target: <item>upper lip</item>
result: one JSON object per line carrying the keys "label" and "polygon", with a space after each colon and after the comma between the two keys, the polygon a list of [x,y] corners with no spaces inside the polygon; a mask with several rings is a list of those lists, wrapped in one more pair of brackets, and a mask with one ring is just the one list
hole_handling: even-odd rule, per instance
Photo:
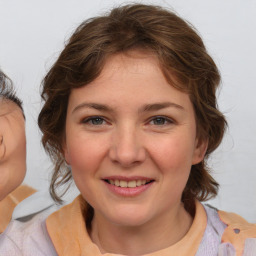
{"label": "upper lip", "polygon": [[129,177],[125,176],[109,176],[101,178],[104,180],[116,180],[131,181],[143,180],[150,181],[155,180],[153,179],[148,177],[142,176],[133,176]]}

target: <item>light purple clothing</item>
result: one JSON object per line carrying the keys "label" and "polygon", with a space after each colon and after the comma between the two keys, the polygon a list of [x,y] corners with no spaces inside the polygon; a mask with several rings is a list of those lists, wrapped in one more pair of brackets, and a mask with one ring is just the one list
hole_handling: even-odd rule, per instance
{"label": "light purple clothing", "polygon": [[12,220],[5,231],[5,232],[0,235],[0,255],[2,256],[6,255],[13,256],[19,255],[26,256],[38,256],[42,255],[47,256],[57,255],[53,246],[51,242],[46,229],[45,220],[51,213],[59,209],[60,207],[56,205],[52,198],[50,196],[48,191],[38,191],[18,204],[15,209],[12,216]]}
{"label": "light purple clothing", "polygon": [[[53,206],[33,216],[28,220],[13,220],[2,235],[0,237],[0,256],[18,256],[22,255],[31,256],[56,256],[57,254],[47,232],[45,221],[48,215],[53,212]],[[205,208],[207,215],[207,226],[200,244],[196,256],[235,256],[235,251],[232,245],[227,243],[221,244],[221,238],[226,226],[220,219],[216,209],[206,205]],[[256,238],[254,239],[247,239],[245,249],[243,256],[256,256]]]}

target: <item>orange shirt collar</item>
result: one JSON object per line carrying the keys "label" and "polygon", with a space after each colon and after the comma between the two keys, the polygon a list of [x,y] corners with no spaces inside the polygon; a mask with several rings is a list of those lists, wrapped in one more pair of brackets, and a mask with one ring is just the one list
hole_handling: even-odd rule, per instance
{"label": "orange shirt collar", "polygon": [[0,233],[2,233],[4,231],[11,220],[13,211],[16,206],[24,199],[33,194],[36,190],[30,187],[25,185],[21,185],[15,190],[7,196],[1,201],[0,202]]}
{"label": "orange shirt collar", "polygon": [[[47,230],[57,252],[60,256],[64,255],[98,256],[102,255],[97,246],[97,245],[92,242],[88,233],[87,232],[85,223],[82,212],[86,204],[80,194],[71,204],[70,204],[63,207],[49,216],[46,221]],[[145,255],[146,256],[161,256],[178,255],[180,256],[195,255],[198,249],[204,233],[207,223],[207,216],[203,206],[202,206],[200,202],[196,201],[196,213],[191,227],[185,236],[177,243],[167,248]],[[105,253],[104,256],[117,256],[117,254]]]}

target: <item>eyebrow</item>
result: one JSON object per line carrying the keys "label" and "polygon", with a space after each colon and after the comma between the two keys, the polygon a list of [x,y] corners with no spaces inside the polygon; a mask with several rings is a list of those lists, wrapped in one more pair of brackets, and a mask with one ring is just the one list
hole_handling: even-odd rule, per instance
{"label": "eyebrow", "polygon": [[[175,108],[179,110],[186,110],[182,106],[175,103],[169,102],[163,102],[159,103],[147,104],[141,107],[138,112],[146,112],[157,111],[162,109],[171,107]],[[95,109],[100,111],[109,112],[114,112],[114,109],[108,106],[103,104],[93,103],[88,103],[84,102],[75,107],[72,112],[73,113],[83,108],[90,108]]]}
{"label": "eyebrow", "polygon": [[83,108],[90,108],[106,112],[113,112],[113,109],[105,105],[96,103],[82,103],[80,104],[73,109],[72,113],[74,113],[74,112],[79,110]]}
{"label": "eyebrow", "polygon": [[172,107],[176,108],[180,110],[186,110],[182,106],[172,102],[162,102],[160,103],[148,104],[144,106],[143,107],[141,112],[147,112],[160,110],[165,108]]}

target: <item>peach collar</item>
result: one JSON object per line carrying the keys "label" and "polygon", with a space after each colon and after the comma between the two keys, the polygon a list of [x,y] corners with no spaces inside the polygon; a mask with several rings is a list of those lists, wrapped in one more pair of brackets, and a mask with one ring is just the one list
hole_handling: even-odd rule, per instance
{"label": "peach collar", "polygon": [[[85,202],[81,195],[80,195],[70,204],[63,207],[49,216],[46,221],[47,230],[58,255],[91,256],[100,256],[102,255],[96,244],[92,242],[88,233],[85,227],[85,222],[83,217],[82,208],[84,210]],[[145,255],[146,256],[161,256],[178,255],[180,256],[195,255],[198,249],[204,233],[207,223],[207,216],[203,206],[199,201],[196,201],[196,213],[191,227],[186,235],[177,243],[167,248]],[[118,256],[117,254],[105,253],[104,256]]]}
{"label": "peach collar", "polygon": [[22,185],[17,188],[1,201],[0,202],[0,234],[4,231],[11,220],[13,211],[16,206],[24,199],[37,191],[30,187],[25,185]]}
{"label": "peach collar", "polygon": [[222,243],[231,243],[235,249],[236,251],[236,255],[238,256],[242,256],[245,247],[245,243],[246,239],[251,238],[256,238],[256,224],[253,224],[249,223],[244,219],[240,216],[234,213],[230,213],[222,211],[218,211],[219,217],[223,223],[227,225],[226,229],[224,231],[221,239]]}
{"label": "peach collar", "polygon": [[13,210],[18,203],[18,202],[15,197],[13,197],[10,193],[8,196],[3,199],[0,203],[0,213],[1,217],[0,226],[0,233],[2,233],[4,231],[11,219],[12,214]]}

